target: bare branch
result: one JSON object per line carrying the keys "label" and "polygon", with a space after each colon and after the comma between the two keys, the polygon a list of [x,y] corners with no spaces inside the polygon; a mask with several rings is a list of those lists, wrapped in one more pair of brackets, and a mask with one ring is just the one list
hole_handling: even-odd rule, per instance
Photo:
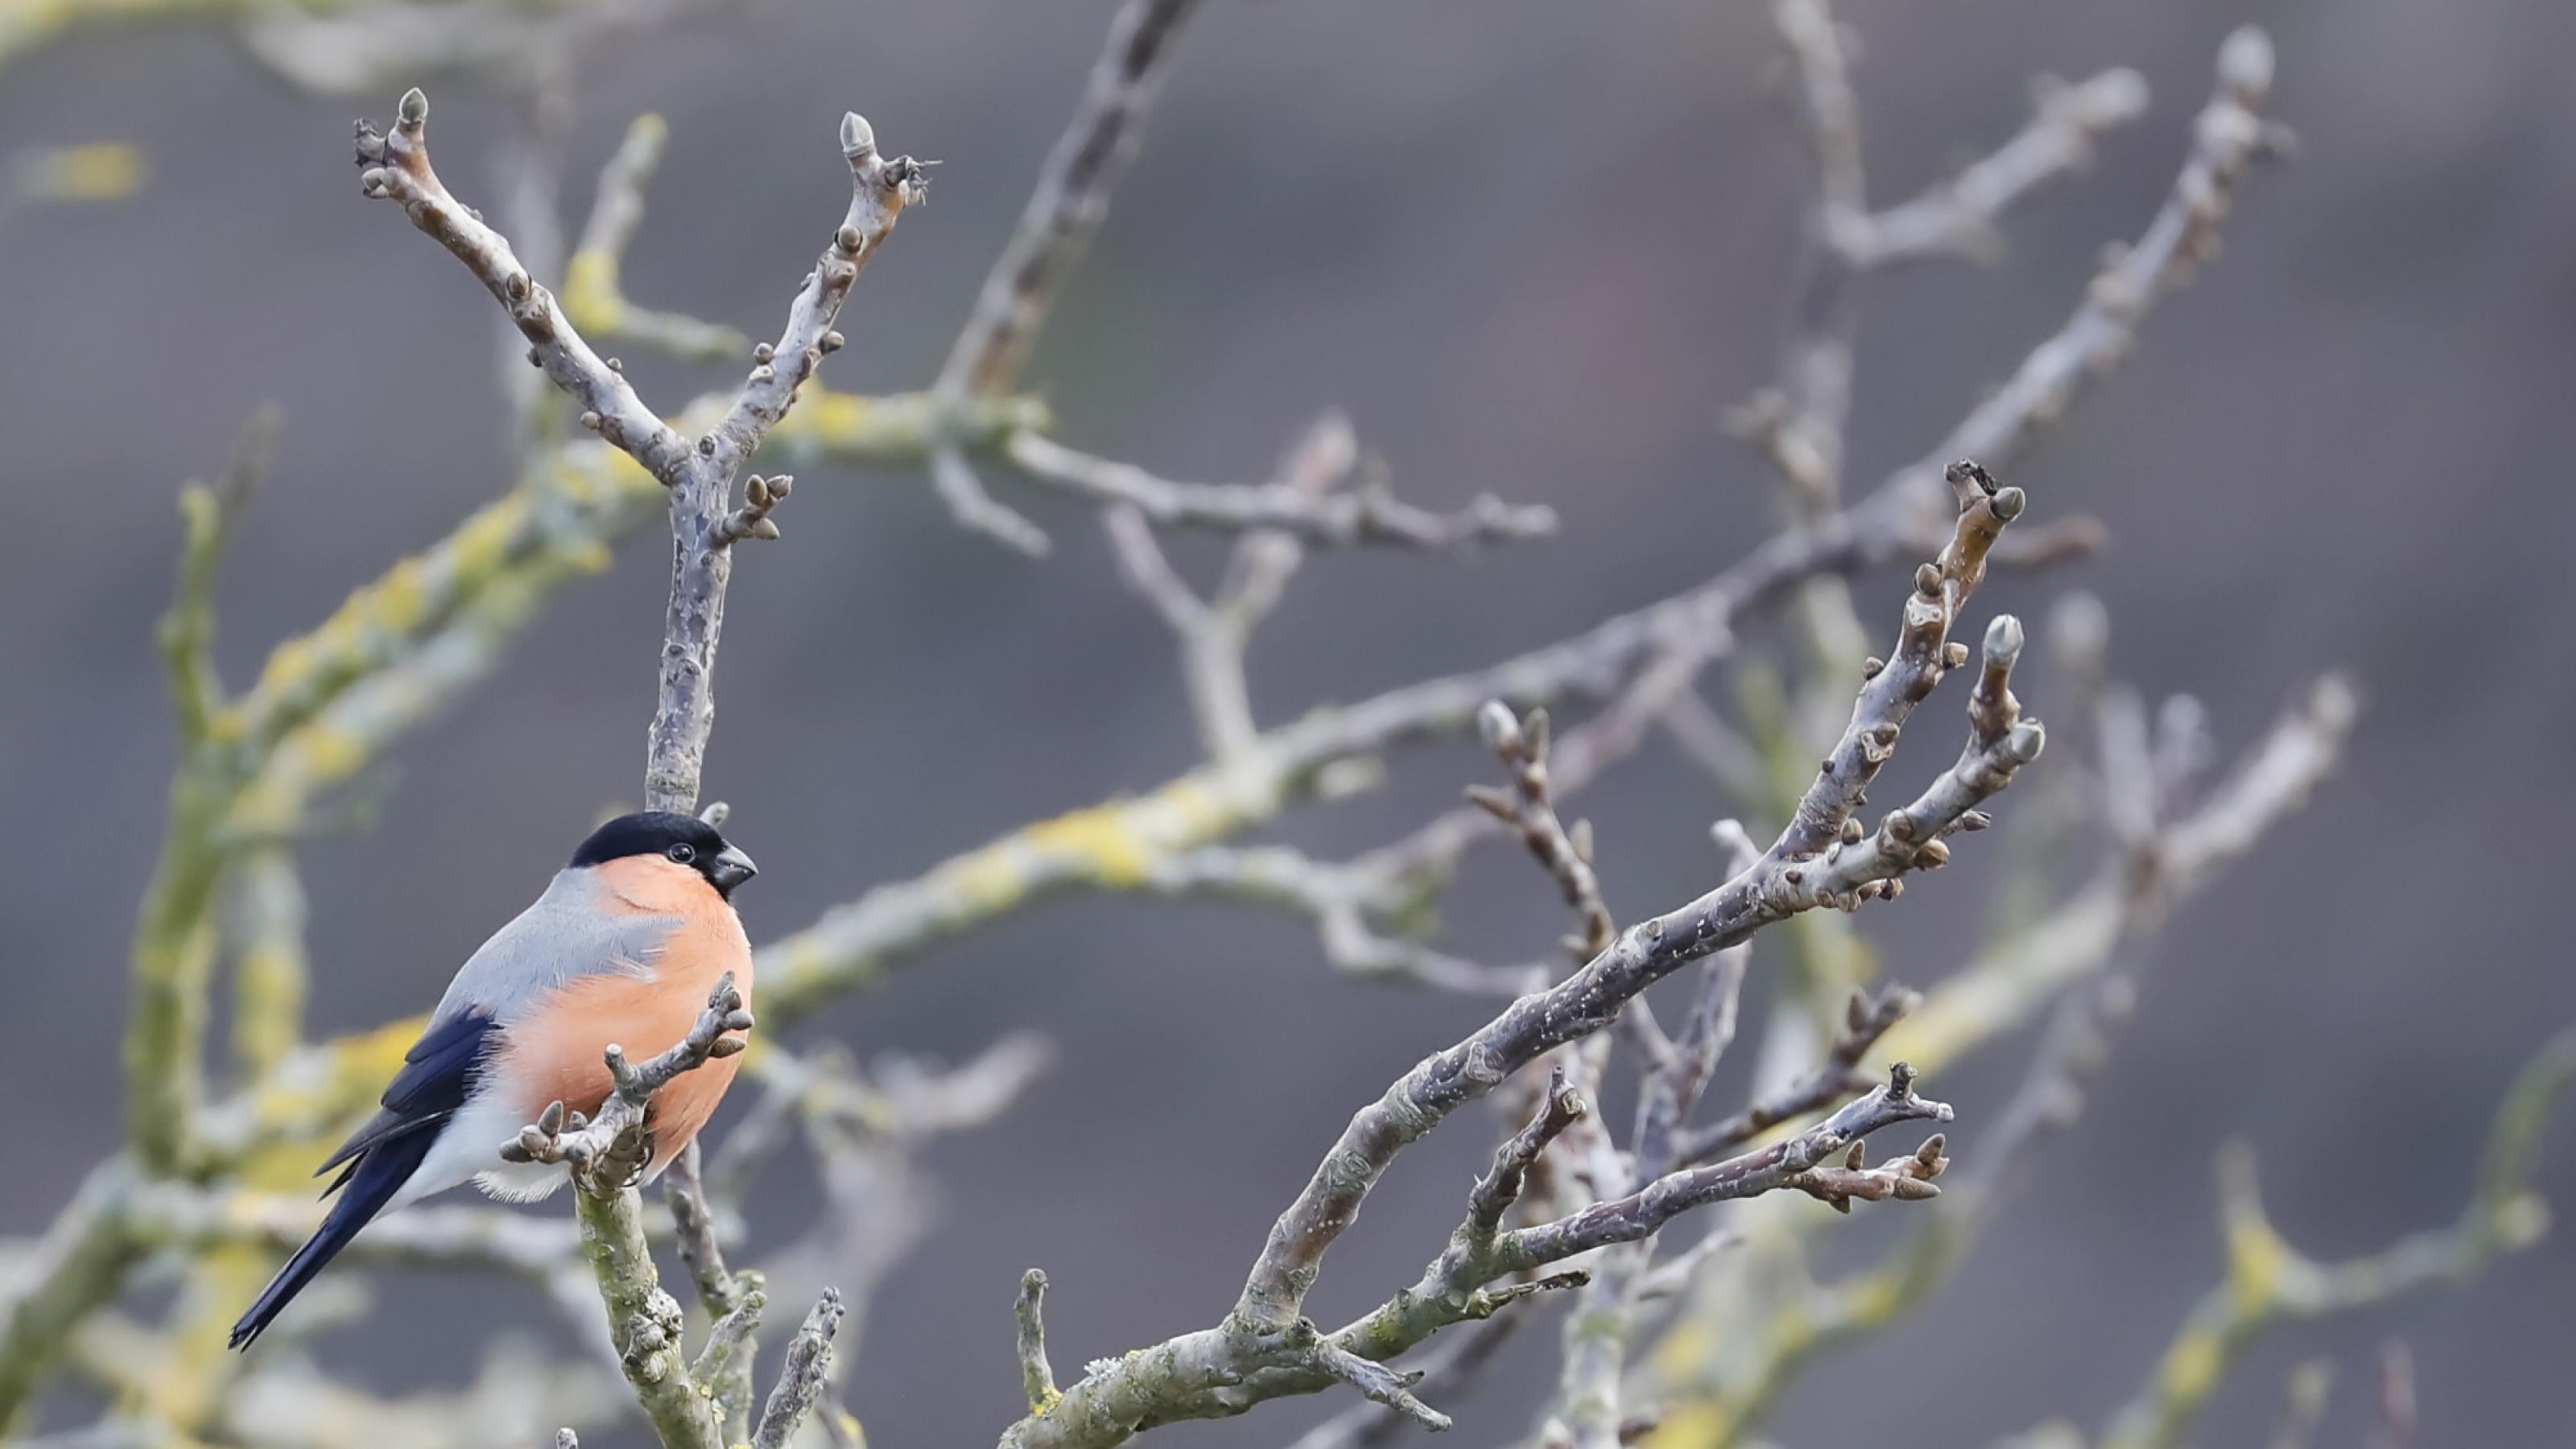
{"label": "bare branch", "polygon": [[1420,1375],[1404,1373],[1349,1352],[1328,1340],[1318,1340],[1314,1349],[1317,1364],[1333,1377],[1354,1386],[1371,1401],[1382,1404],[1429,1430],[1439,1431],[1449,1429],[1452,1420],[1422,1402],[1409,1391]]}
{"label": "bare branch", "polygon": [[1942,1161],[1937,1134],[1901,1170],[1869,1172],[1828,1166],[1827,1159],[1850,1150],[1867,1134],[1909,1120],[1950,1121],[1952,1108],[1914,1095],[1912,1069],[1899,1063],[1888,1082],[1810,1131],[1737,1159],[1672,1173],[1625,1197],[1591,1207],[1562,1220],[1512,1232],[1497,1244],[1497,1258],[1513,1269],[1552,1263],[1611,1244],[1641,1240],[1682,1212],[1717,1201],[1752,1196],[1785,1188],[1803,1191],[1848,1210],[1848,1198],[1930,1197],[1938,1194],[1928,1178],[1938,1175]]}
{"label": "bare branch", "polygon": [[1489,1252],[1505,1216],[1521,1194],[1528,1170],[1555,1138],[1587,1115],[1590,1109],[1582,1096],[1569,1087],[1563,1066],[1556,1067],[1535,1116],[1497,1150],[1492,1166],[1471,1191],[1467,1218],[1460,1232],[1461,1244],[1471,1256]]}
{"label": "bare branch", "polygon": [[1721,1121],[1681,1133],[1672,1151],[1672,1161],[1685,1165],[1706,1160],[1739,1147],[1780,1124],[1829,1107],[1855,1093],[1868,1090],[1871,1083],[1859,1064],[1881,1037],[1922,1002],[1920,994],[1900,986],[1889,986],[1874,998],[1856,989],[1848,1002],[1844,1027],[1828,1050],[1825,1061],[1805,1076],[1760,1098],[1741,1111]]}
{"label": "bare branch", "polygon": [[[1841,830],[1917,702],[1966,655],[1947,641],[1949,625],[1982,577],[1988,551],[2024,504],[2018,490],[2001,489],[1971,463],[1953,469],[1963,502],[1940,559],[1920,570],[1894,661],[1872,671],[1843,740],[1782,837],[1752,866],[1683,908],[1635,924],[1563,982],[1522,998],[1470,1037],[1423,1061],[1357,1114],[1273,1229],[1225,1323],[1098,1365],[1047,1414],[1022,1420],[1003,1437],[1005,1446],[1113,1445],[1155,1422],[1236,1411],[1259,1398],[1312,1390],[1338,1373],[1313,1347],[1315,1331],[1300,1312],[1327,1250],[1354,1219],[1368,1191],[1402,1148],[1542,1055],[1608,1027],[1632,998],[1673,970],[1744,941],[1766,924],[1824,904],[1853,907],[1907,870],[1937,866],[1947,853],[1941,841],[2040,747],[2036,724],[2019,718],[2005,683],[2019,643],[2017,627],[1990,630],[1987,664],[1970,703],[1971,738],[1959,761],[1907,810],[1894,813],[1867,847]],[[1375,1362],[1394,1356],[1445,1325],[1483,1316],[1545,1284],[1483,1290],[1495,1278],[1650,1234],[1688,1206],[1791,1187],[1836,1200],[1928,1189],[1937,1148],[1910,1171],[1809,1174],[1867,1132],[1900,1120],[1947,1117],[1949,1108],[1914,1097],[1911,1070],[1899,1067],[1887,1084],[1811,1131],[1741,1159],[1675,1173],[1632,1195],[1478,1244],[1490,1201],[1519,1180],[1508,1164],[1534,1159],[1558,1113],[1552,1107],[1504,1153],[1470,1220],[1417,1286],[1328,1341]]]}
{"label": "bare branch", "polygon": [[686,442],[641,401],[619,371],[610,367],[574,329],[551,293],[526,273],[507,239],[449,193],[431,166],[426,140],[427,98],[415,87],[401,98],[393,131],[384,134],[363,120],[356,127],[356,153],[365,195],[397,201],[416,226],[451,252],[499,301],[551,380],[597,421],[595,431],[633,456],[651,475],[675,486],[688,457]]}
{"label": "bare branch", "polygon": [[909,206],[919,203],[927,188],[923,167],[910,156],[884,157],[867,120],[847,112],[838,139],[851,176],[852,195],[844,220],[799,289],[778,340],[755,353],[755,366],[720,420],[698,438],[693,456],[669,477],[674,553],[656,712],[649,732],[646,807],[687,813],[696,806],[706,744],[714,720],[713,676],[735,536],[775,537],[768,509],[786,493],[775,481],[755,479],[741,512],[730,507],[732,481],[818,368],[822,357],[842,345],[835,325],[851,287]]}
{"label": "bare branch", "polygon": [[1499,701],[1490,701],[1478,712],[1479,729],[1488,748],[1496,751],[1512,774],[1510,794],[1473,786],[1468,794],[1479,806],[1517,832],[1530,852],[1550,874],[1579,923],[1579,933],[1566,938],[1564,944],[1577,962],[1588,960],[1608,948],[1616,932],[1615,922],[1603,901],[1598,877],[1591,864],[1590,829],[1583,821],[1569,831],[1556,812],[1548,768],[1549,716],[1537,709],[1523,722]]}

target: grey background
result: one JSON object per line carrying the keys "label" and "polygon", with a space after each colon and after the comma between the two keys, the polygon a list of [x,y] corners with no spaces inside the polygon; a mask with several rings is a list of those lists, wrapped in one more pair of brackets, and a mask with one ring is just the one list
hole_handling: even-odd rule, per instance
{"label": "grey background", "polygon": [[[2300,159],[2255,184],[2214,270],[2153,320],[2139,356],[2014,473],[2046,512],[2099,512],[2116,542],[2073,574],[1996,586],[1994,605],[2032,611],[2076,581],[2110,602],[2122,676],[2203,696],[2231,745],[2265,725],[2295,678],[2349,665],[2369,706],[2344,777],[2171,925],[2108,1089],[1974,1258],[1925,1311],[1793,1392],[1773,1425],[1792,1444],[1854,1443],[1904,1402],[1930,1444],[1974,1443],[2055,1412],[2090,1424],[2127,1395],[2219,1262],[2205,1166],[2229,1134],[2258,1144],[2279,1223],[2320,1256],[2360,1251],[2455,1212],[2492,1102],[2518,1062],[2576,1012],[2566,888],[2576,428],[2576,94],[2565,82],[2576,13],[2552,0],[1851,4],[1876,195],[1893,201],[2020,121],[2027,74],[2138,65],[2156,107],[2014,226],[2007,267],[1925,269],[1869,288],[1851,472],[1863,482],[1914,456],[2067,310],[2103,241],[2134,234],[2166,186],[2228,27],[2272,25]],[[1766,75],[1779,51],[1757,5],[1216,0],[1195,28],[1140,165],[1033,367],[1075,443],[1186,476],[1252,477],[1319,407],[1341,403],[1419,501],[1492,491],[1561,508],[1561,541],[1460,562],[1359,553],[1316,561],[1255,651],[1264,718],[1496,657],[1704,577],[1766,531],[1772,484],[1712,418],[1766,380],[1793,251],[1799,156]],[[23,215],[0,235],[0,794],[14,817],[0,897],[0,980],[15,1003],[0,1232],[37,1228],[115,1129],[126,932],[156,844],[172,738],[147,640],[177,536],[171,496],[263,398],[287,411],[279,462],[221,596],[228,676],[503,484],[491,309],[436,249],[355,194],[342,104],[287,95],[214,35],[179,31],[70,43],[12,67],[0,95],[0,149],[112,137],[147,147],[157,182],[135,203]],[[997,1127],[937,1149],[946,1216],[880,1300],[850,1397],[881,1445],[976,1443],[1014,1411],[1006,1306],[1022,1265],[1045,1264],[1060,1367],[1208,1321],[1344,1114],[1478,1008],[1333,980],[1294,921],[1097,898],[1048,905],[949,944],[807,1030],[957,1056],[1014,1027],[1042,1028],[1063,1047],[1049,1084]],[[1078,511],[1047,509],[1059,556],[1031,565],[951,530],[913,474],[807,477],[783,547],[762,550],[736,582],[710,779],[767,871],[743,904],[758,936],[1021,821],[1166,778],[1194,753],[1166,646]],[[1097,47],[1108,0],[798,4],[609,48],[583,72],[572,176],[585,179],[636,110],[668,114],[673,144],[627,278],[637,298],[766,329],[837,203],[831,120],[855,105],[889,143],[948,163],[863,294],[835,386],[915,386],[931,374]],[[570,588],[497,676],[399,752],[385,827],[310,851],[317,1030],[416,1010],[604,807],[632,798],[659,614],[660,549],[639,541],[608,576]],[[2400,1333],[2418,1354],[2429,1443],[2561,1442],[2576,1239],[2563,1235],[2463,1290],[2270,1341],[2223,1395],[2204,1442],[2248,1442],[2272,1413],[2286,1365],[2324,1351],[2348,1368],[2333,1431],[2356,1442],[2371,1347]],[[1614,908],[1667,904],[1706,884],[1712,790],[1660,747],[1589,800]],[[1411,1152],[1331,1264],[1319,1317],[1371,1303],[1445,1233],[1483,1137],[1466,1126]],[[519,1288],[412,1282],[336,1355],[388,1389],[461,1374],[494,1302],[540,1317]],[[1389,839],[1486,767],[1459,747],[1406,757],[1381,795],[1297,814],[1282,837],[1341,851]],[[1972,939],[1988,875],[1966,864],[1869,919],[1899,978],[1937,980]],[[1462,950],[1524,956],[1558,928],[1524,861],[1482,859],[1448,912]],[[453,81],[438,89],[441,169],[472,200],[516,112]],[[1937,1084],[1963,1108],[1962,1155],[2018,1067],[2012,1051]],[[1172,1444],[1276,1443],[1321,1405],[1165,1431]],[[1462,1442],[1512,1434],[1533,1396],[1507,1379],[1462,1409]],[[812,1203],[792,1173],[764,1198],[765,1232],[792,1232]],[[2543,1189],[2576,1208],[2576,1132],[2559,1128]],[[701,384],[638,364],[653,399]]]}

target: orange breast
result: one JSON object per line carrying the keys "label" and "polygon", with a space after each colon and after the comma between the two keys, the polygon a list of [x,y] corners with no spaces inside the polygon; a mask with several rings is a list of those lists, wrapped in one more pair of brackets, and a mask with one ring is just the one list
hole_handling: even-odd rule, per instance
{"label": "orange breast", "polygon": [[[571,981],[507,1027],[501,1064],[530,1120],[557,1099],[586,1114],[596,1113],[613,1086],[603,1058],[607,1045],[618,1044],[632,1063],[655,1056],[682,1041],[704,1009],[718,977],[730,970],[747,1004],[753,996],[751,953],[738,919],[727,904],[701,884],[706,906],[691,902],[655,959],[645,967],[600,972]],[[651,1169],[657,1172],[698,1133],[718,1107],[739,1068],[739,1055],[707,1063],[674,1079],[656,1094],[647,1120],[655,1141]]]}

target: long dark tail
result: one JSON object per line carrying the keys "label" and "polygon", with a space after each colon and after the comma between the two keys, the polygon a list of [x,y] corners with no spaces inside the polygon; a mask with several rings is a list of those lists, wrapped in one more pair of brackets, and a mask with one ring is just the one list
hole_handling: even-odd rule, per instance
{"label": "long dark tail", "polygon": [[371,1145],[336,1185],[343,1190],[317,1231],[291,1258],[232,1329],[228,1345],[236,1349],[246,1348],[267,1328],[275,1317],[386,1205],[420,1165],[440,1133],[417,1129]]}

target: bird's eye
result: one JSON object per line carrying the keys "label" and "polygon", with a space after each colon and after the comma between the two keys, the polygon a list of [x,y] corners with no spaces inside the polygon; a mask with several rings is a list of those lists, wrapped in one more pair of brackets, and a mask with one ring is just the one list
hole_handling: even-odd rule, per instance
{"label": "bird's eye", "polygon": [[696,856],[696,849],[691,845],[684,842],[674,844],[668,848],[666,854],[670,860],[685,865],[693,862]]}

